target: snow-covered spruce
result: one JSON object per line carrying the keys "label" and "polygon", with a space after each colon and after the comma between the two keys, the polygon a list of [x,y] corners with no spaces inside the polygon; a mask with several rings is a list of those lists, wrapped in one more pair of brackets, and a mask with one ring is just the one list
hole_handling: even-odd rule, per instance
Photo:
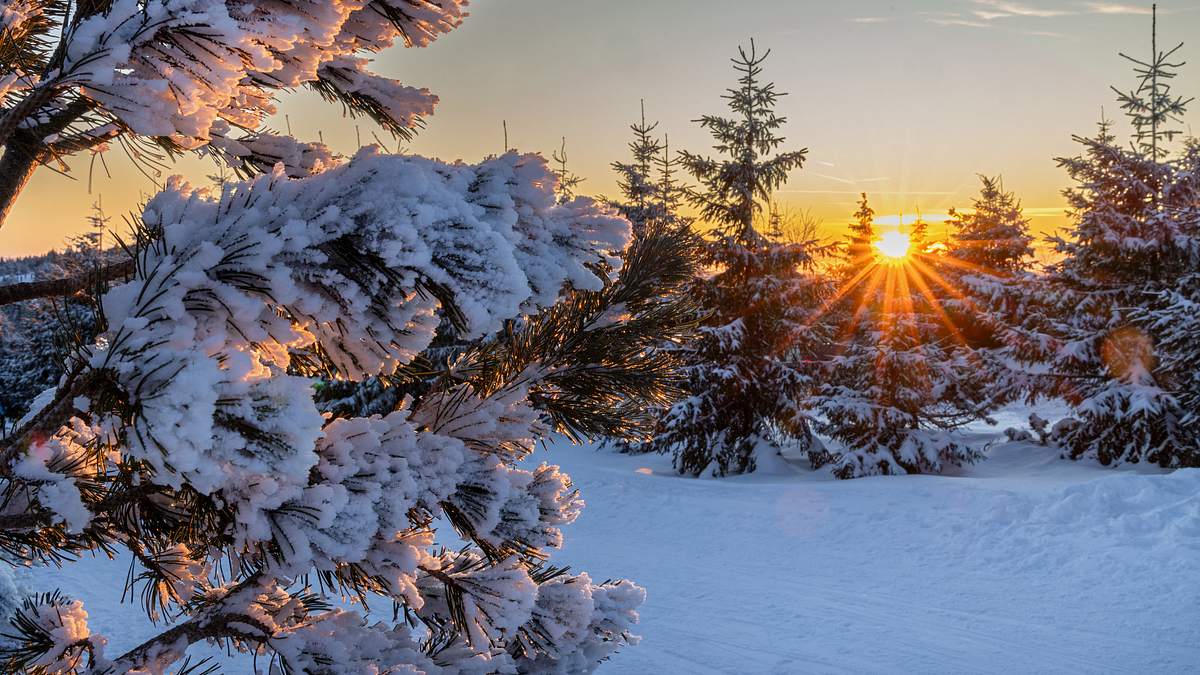
{"label": "snow-covered spruce", "polygon": [[[1001,177],[980,176],[981,188],[969,211],[963,212],[951,208],[949,226],[952,233],[945,256],[939,258],[939,271],[955,292],[945,292],[938,287],[939,299],[966,343],[977,351],[988,350],[989,354],[1002,344],[1000,334],[1022,314],[1022,284],[1029,278],[1033,252],[1029,224],[1017,195],[1004,190]],[[987,379],[1005,381],[1003,373],[993,367]]]}
{"label": "snow-covered spruce", "polygon": [[1171,52],[1155,53],[1149,63],[1135,62],[1139,88],[1119,98],[1135,129],[1133,145],[1118,141],[1106,120],[1095,137],[1075,139],[1084,147],[1081,155],[1057,160],[1076,183],[1066,194],[1073,210],[1073,226],[1066,237],[1051,240],[1061,259],[1023,286],[1029,300],[1022,321],[1006,334],[1008,358],[1027,381],[1030,393],[1063,397],[1072,404],[1074,419],[1056,426],[1052,438],[1071,458],[1094,458],[1107,465],[1150,462],[1165,466],[1200,466],[1200,428],[1197,424],[1193,345],[1195,274],[1200,246],[1200,149],[1193,140],[1172,153],[1171,143],[1188,102],[1171,93],[1170,84],[1179,64],[1170,62]]}
{"label": "snow-covered spruce", "polygon": [[912,249],[903,263],[883,261],[874,252],[874,214],[864,194],[848,237],[841,249],[842,263],[835,269],[840,289],[819,320],[828,323],[836,340],[811,403],[821,412],[820,430],[841,447],[808,453],[815,468],[831,464],[835,476],[849,478],[880,474],[933,473],[981,459],[981,451],[965,444],[950,430],[980,418],[994,405],[987,393],[971,375],[978,362],[951,325],[932,290],[939,265],[935,257],[924,254],[923,229],[914,225]]}
{"label": "snow-covered spruce", "polygon": [[700,124],[712,134],[715,147],[728,157],[710,158],[686,152],[680,154],[681,164],[703,186],[687,195],[704,220],[717,226],[714,235],[702,245],[702,260],[713,272],[694,278],[687,292],[699,305],[703,316],[698,336],[675,351],[686,364],[688,395],[664,413],[656,437],[640,449],[674,454],[677,471],[695,476],[707,473],[719,476],[754,471],[761,448],[776,452],[778,440],[811,442],[811,423],[803,399],[811,382],[812,356],[819,340],[809,321],[820,307],[823,285],[814,273],[811,242],[790,243],[781,240],[778,213],[767,209],[772,192],[787,181],[789,172],[802,166],[807,151],[778,152],[785,119],[773,111],[781,94],[762,78],[763,63],[769,53],[757,53],[753,44],[733,61],[739,76],[738,86],[727,91],[732,117],[704,116]]}
{"label": "snow-covered spruce", "polygon": [[[452,371],[382,416],[327,418],[317,411],[310,369],[356,381],[401,370],[431,343],[440,317],[452,315],[463,337],[481,336],[558,303],[564,288],[601,290],[629,237],[629,224],[584,197],[557,205],[553,177],[541,158],[510,153],[473,166],[367,152],[307,179],[289,179],[283,170],[223,189],[219,198],[176,179],[144,208],[135,277],[103,297],[107,332],[5,447],[6,510],[0,514],[4,543],[40,557],[121,545],[135,554],[150,611],[178,620],[165,633],[122,655],[105,653],[105,638],[88,632],[84,609],[64,595],[30,601],[16,623],[25,642],[8,656],[10,667],[49,664],[60,670],[163,672],[197,640],[222,640],[240,650],[265,651],[294,672],[586,672],[626,643],[644,593],[628,581],[599,585],[544,565],[545,550],[562,545],[561,527],[577,518],[583,502],[557,467],[517,468],[547,428],[529,400],[540,369],[532,363],[488,388]],[[326,587],[348,595],[379,594],[396,602],[408,621],[396,625],[327,606],[300,578],[315,573]],[[434,520],[443,514],[469,546],[442,549]]]}

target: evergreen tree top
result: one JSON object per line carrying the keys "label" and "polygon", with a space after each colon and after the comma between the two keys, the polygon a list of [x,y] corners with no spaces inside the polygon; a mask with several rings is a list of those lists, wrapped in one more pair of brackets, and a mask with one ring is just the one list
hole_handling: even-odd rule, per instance
{"label": "evergreen tree top", "polygon": [[566,150],[566,138],[562,137],[561,146],[559,150],[552,151],[552,160],[558,166],[554,173],[557,179],[557,191],[559,202],[564,204],[574,199],[576,195],[576,188],[584,182],[584,178],[569,170],[568,165],[568,158]]}
{"label": "evergreen tree top", "polygon": [[1024,214],[1020,200],[1011,192],[1005,191],[1001,177],[980,176],[981,186],[979,196],[972,200],[972,213],[965,213],[950,209],[952,234],[952,245],[948,255],[978,267],[983,272],[1013,272],[1027,267],[1029,257],[1034,253],[1031,244],[1033,238],[1028,234],[1029,220]]}
{"label": "evergreen tree top", "polygon": [[703,189],[690,192],[689,199],[700,211],[702,218],[718,225],[725,233],[747,243],[758,241],[762,236],[754,229],[754,217],[769,200],[772,192],[786,182],[789,172],[802,166],[808,149],[776,154],[786,139],[778,133],[787,120],[774,112],[779,99],[784,94],[775,90],[774,84],[762,81],[763,65],[771,51],[759,54],[752,40],[749,51],[739,46],[739,56],[731,60],[739,75],[737,87],[729,89],[724,97],[733,116],[707,115],[695,120],[713,136],[713,148],[726,159],[710,158],[684,151],[680,156],[682,165],[701,183]]}
{"label": "evergreen tree top", "polygon": [[862,238],[869,242],[873,238],[874,228],[873,222],[875,211],[869,205],[867,193],[863,192],[861,196],[858,209],[854,215],[855,222],[851,223],[849,227],[852,239]]}
{"label": "evergreen tree top", "polygon": [[845,266],[845,272],[851,275],[855,274],[873,258],[872,246],[875,238],[874,221],[875,211],[870,207],[867,194],[862,192],[859,204],[859,209],[853,214],[854,221],[848,225],[849,233],[845,236],[845,241],[839,254]]}
{"label": "evergreen tree top", "polygon": [[1123,53],[1119,54],[1134,65],[1134,71],[1139,77],[1138,88],[1128,92],[1112,87],[1123,109],[1135,128],[1134,140],[1136,148],[1154,160],[1165,158],[1169,153],[1165,146],[1182,132],[1166,125],[1181,122],[1188,104],[1195,99],[1181,97],[1172,93],[1170,83],[1178,74],[1178,70],[1187,62],[1170,60],[1183,46],[1182,42],[1170,50],[1162,51],[1158,50],[1157,27],[1157,6],[1153,5],[1151,58],[1144,61]]}
{"label": "evergreen tree top", "polygon": [[670,146],[669,135],[664,134],[662,150],[655,160],[655,166],[658,176],[655,194],[656,201],[666,211],[674,213],[682,206],[688,195],[686,187],[675,177],[678,170],[679,161],[676,155],[671,152]]}
{"label": "evergreen tree top", "polygon": [[641,119],[630,126],[634,139],[628,144],[631,160],[627,162],[613,162],[611,166],[618,175],[618,186],[626,201],[616,205],[623,215],[636,225],[640,225],[656,218],[663,212],[669,211],[658,199],[660,189],[652,177],[665,147],[664,143],[653,135],[659,122],[647,123],[645,113],[644,100],[641,105]]}

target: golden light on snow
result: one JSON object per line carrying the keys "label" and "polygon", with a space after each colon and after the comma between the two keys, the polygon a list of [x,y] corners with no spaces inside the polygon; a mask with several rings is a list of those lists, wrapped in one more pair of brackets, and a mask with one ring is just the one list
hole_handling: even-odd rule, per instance
{"label": "golden light on snow", "polygon": [[898,230],[891,230],[883,233],[880,238],[874,244],[880,255],[887,259],[898,261],[904,259],[909,255],[911,244],[909,235]]}

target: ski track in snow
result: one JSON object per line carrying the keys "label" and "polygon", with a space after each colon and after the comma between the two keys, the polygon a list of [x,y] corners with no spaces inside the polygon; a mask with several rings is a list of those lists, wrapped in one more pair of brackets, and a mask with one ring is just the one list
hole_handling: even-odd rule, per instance
{"label": "ski track in snow", "polygon": [[[629,577],[646,587],[650,596],[642,610],[642,643],[617,655],[601,673],[1200,673],[1200,469],[1161,472],[1151,468],[1112,469],[1061,460],[1048,448],[1020,443],[995,446],[988,461],[952,476],[879,477],[837,482],[826,474],[781,464],[782,472],[714,480],[677,477],[665,456],[619,456],[609,451],[555,444],[532,460],[560,464],[571,474],[589,505],[578,522],[566,529],[566,546],[552,561],[590,572],[594,578]],[[93,627],[111,637],[110,651],[121,652],[156,632],[134,604],[117,605],[128,562],[85,560],[60,569],[36,569],[24,577],[32,591],[60,586],[85,600]],[[248,672],[249,659],[225,660],[226,672]]]}

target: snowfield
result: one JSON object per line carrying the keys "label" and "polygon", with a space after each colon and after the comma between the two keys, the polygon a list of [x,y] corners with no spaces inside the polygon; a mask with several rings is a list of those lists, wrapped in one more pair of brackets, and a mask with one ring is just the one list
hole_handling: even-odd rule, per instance
{"label": "snowfield", "polygon": [[[601,575],[632,578],[649,590],[640,628],[642,643],[619,654],[601,673],[1184,673],[1200,669],[1200,469],[1163,472],[1151,468],[1113,469],[1058,459],[1055,451],[1030,443],[1005,443],[992,447],[988,461],[952,476],[877,477],[845,481],[782,463],[763,474],[717,480],[681,478],[672,473],[668,457],[618,455],[609,451],[556,444],[535,458],[560,464],[573,476],[589,505],[578,522],[566,529],[566,547],[553,561]],[[135,603],[117,607],[127,562],[86,560],[61,570],[37,569],[24,578],[30,588],[82,589],[94,626],[111,637],[110,650],[121,651],[153,633]],[[247,672],[249,660],[228,661],[225,672]]]}

